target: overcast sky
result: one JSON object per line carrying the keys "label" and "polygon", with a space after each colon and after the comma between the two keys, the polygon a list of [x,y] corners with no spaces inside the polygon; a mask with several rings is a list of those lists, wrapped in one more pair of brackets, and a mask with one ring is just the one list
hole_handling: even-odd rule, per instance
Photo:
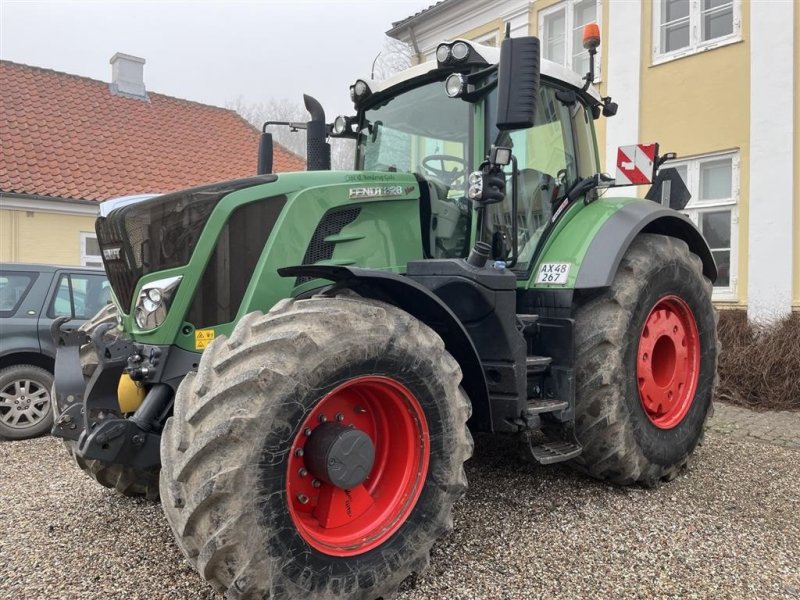
{"label": "overcast sky", "polygon": [[302,102],[302,93],[309,93],[322,102],[329,119],[339,113],[352,111],[348,87],[358,76],[369,75],[370,67],[392,22],[402,19],[431,4],[434,0],[272,0],[227,2],[193,1],[72,1],[0,0],[0,58],[108,81],[111,75],[110,57],[117,51],[146,58],[144,74],[147,90],[221,106],[241,96],[248,103],[285,98]]}

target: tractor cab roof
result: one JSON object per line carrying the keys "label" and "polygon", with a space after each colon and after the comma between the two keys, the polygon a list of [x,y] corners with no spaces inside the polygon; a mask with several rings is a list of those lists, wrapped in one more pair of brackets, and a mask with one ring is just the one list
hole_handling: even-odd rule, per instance
{"label": "tractor cab roof", "polygon": [[[439,66],[436,60],[432,59],[398,73],[384,80],[364,80],[373,94],[377,92],[384,92],[389,89],[437,70]],[[542,58],[541,63],[541,76],[564,83],[579,90],[583,87],[584,81],[579,75],[572,70],[552,61]],[[447,43],[453,44],[459,41],[466,43],[476,53],[490,65],[498,65],[500,58],[500,48],[476,43],[469,40],[459,38]],[[597,102],[601,102],[601,96],[593,84],[584,92]]]}

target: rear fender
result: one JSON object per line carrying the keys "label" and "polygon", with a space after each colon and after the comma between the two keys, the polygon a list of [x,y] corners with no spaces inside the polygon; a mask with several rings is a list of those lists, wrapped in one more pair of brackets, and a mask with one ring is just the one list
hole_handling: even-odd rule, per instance
{"label": "rear fender", "polygon": [[328,265],[306,265],[277,269],[281,277],[311,277],[332,281],[365,297],[389,303],[407,312],[436,331],[443,339],[447,350],[459,363],[463,376],[461,386],[470,398],[474,410],[469,425],[477,431],[491,431],[491,413],[487,386],[478,354],[470,337],[462,324],[446,304],[425,287],[411,279],[392,273],[374,270]]}
{"label": "rear fender", "polygon": [[635,237],[641,233],[654,233],[681,239],[687,243],[691,251],[702,259],[704,275],[713,282],[717,279],[717,268],[711,252],[706,241],[691,221],[683,214],[650,201],[637,201],[622,207],[608,218],[592,240],[589,246],[575,282],[575,289],[606,287],[611,285],[623,256]]}
{"label": "rear fender", "polygon": [[[687,216],[651,201],[631,198],[602,198],[587,205],[576,202],[565,214],[549,237],[542,252],[537,256],[535,266],[525,287],[537,290],[551,290],[558,293],[573,289],[586,289],[607,287],[611,285],[623,256],[636,236],[642,233],[655,233],[684,240],[692,252],[699,256],[702,262],[704,275],[713,282],[717,276],[717,269],[709,247],[701,234]],[[553,265],[565,265],[570,268],[565,282],[547,283],[536,282],[546,267],[551,269]]]}

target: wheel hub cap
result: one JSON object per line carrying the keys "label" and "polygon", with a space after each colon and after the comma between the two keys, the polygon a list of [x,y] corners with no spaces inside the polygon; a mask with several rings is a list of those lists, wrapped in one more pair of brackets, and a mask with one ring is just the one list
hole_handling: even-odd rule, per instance
{"label": "wheel hub cap", "polygon": [[350,489],[362,483],[367,477],[374,463],[375,449],[368,435],[362,431],[335,423],[324,423],[315,429],[307,441],[305,448],[305,462],[310,473],[318,479],[341,489]]}
{"label": "wheel hub cap", "polygon": [[700,350],[697,326],[691,309],[683,299],[669,294],[659,300],[646,318],[639,340],[637,358],[637,380],[641,404],[649,420],[660,429],[671,429],[682,421],[690,409],[696,392],[700,365]]}

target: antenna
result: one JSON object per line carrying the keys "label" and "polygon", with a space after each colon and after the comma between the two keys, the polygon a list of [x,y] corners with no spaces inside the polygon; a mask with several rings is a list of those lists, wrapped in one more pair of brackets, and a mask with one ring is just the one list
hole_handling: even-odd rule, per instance
{"label": "antenna", "polygon": [[509,39],[511,36],[511,29],[510,22],[508,22],[506,23],[505,34],[505,39]]}

